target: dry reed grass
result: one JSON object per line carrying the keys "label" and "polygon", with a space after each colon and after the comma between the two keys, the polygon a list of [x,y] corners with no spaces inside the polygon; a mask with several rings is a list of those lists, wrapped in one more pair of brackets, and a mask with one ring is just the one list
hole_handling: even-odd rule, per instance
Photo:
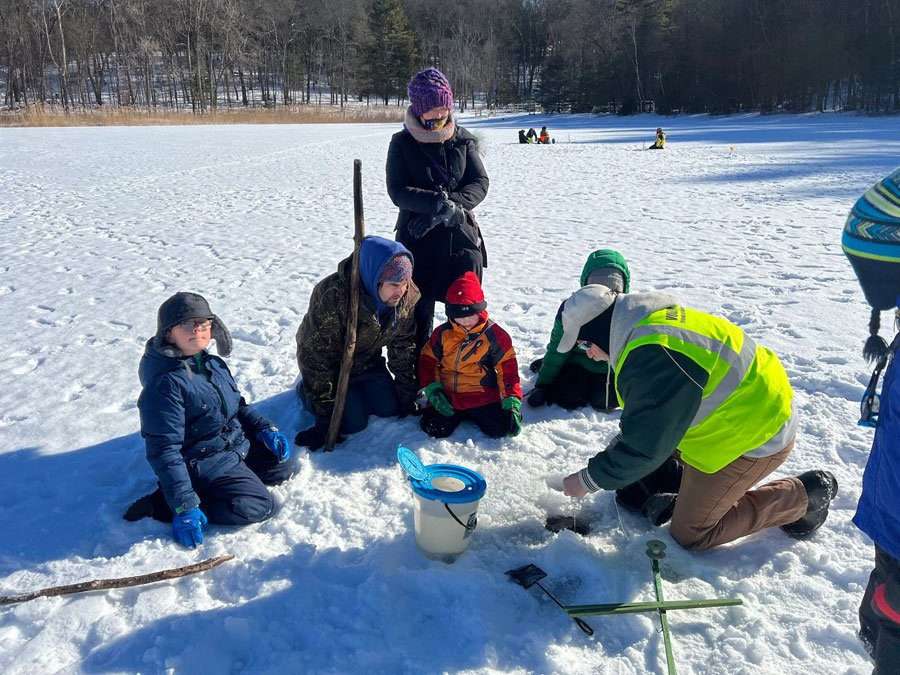
{"label": "dry reed grass", "polygon": [[328,106],[295,106],[271,108],[225,109],[195,115],[190,112],[146,109],[127,109],[113,108],[80,110],[65,114],[60,106],[29,106],[21,110],[0,112],[0,127],[122,126],[221,124],[311,124],[334,123],[392,123],[402,121],[405,108],[376,106],[366,107],[350,106],[343,108]]}

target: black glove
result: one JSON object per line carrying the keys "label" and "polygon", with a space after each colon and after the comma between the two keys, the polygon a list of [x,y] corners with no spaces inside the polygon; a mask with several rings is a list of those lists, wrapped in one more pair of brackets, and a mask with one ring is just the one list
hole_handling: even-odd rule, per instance
{"label": "black glove", "polygon": [[440,225],[447,227],[459,227],[465,222],[466,218],[465,208],[449,199],[445,199],[439,206],[438,209],[432,217],[431,222],[431,228]]}
{"label": "black glove", "polygon": [[[308,429],[298,432],[294,441],[296,445],[308,447],[310,451],[315,451],[321,448],[326,442],[330,419],[318,419],[314,426]],[[342,443],[345,439],[340,433],[335,443]]]}
{"label": "black glove", "polygon": [[421,239],[442,221],[435,221],[437,214],[430,216],[426,214],[416,214],[407,224],[406,229],[410,236],[415,240]]}
{"label": "black glove", "polygon": [[463,206],[453,201],[447,200],[447,217],[444,223],[446,227],[461,227],[466,221],[466,212]]}
{"label": "black glove", "polygon": [[529,395],[527,399],[528,405],[535,408],[544,406],[547,402],[547,392],[543,387],[537,386]]}
{"label": "black glove", "polygon": [[529,366],[530,372],[536,373],[540,371],[542,367],[543,361],[543,357],[541,357],[532,362]]}

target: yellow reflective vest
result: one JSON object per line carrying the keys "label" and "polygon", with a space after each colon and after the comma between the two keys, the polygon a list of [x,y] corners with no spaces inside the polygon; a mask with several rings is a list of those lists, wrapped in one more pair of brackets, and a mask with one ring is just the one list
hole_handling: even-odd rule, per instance
{"label": "yellow reflective vest", "polygon": [[[621,352],[615,355],[614,371],[619,373],[634,349],[644,345],[655,344],[687,356],[710,375],[702,393],[701,404],[678,447],[684,462],[705,473],[714,473],[749,451],[762,450],[761,454],[770,454],[765,446],[772,441],[782,445],[771,452],[782,449],[784,440],[779,433],[791,418],[793,392],[786,373],[777,356],[769,349],[759,346],[738,327],[725,319],[682,306],[674,305],[653,311],[625,329],[627,337]],[[616,387],[620,405],[626,406]]]}

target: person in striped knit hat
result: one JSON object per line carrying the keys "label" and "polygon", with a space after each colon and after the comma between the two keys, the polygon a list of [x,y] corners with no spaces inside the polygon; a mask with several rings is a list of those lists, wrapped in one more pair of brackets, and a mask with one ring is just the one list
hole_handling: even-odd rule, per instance
{"label": "person in striped knit hat", "polygon": [[[899,169],[868,190],[854,205],[846,221],[842,242],[843,248],[858,278],[866,299],[871,306],[870,334],[864,349],[865,359],[877,362],[861,405],[860,425],[876,427],[872,448],[864,473],[861,494],[853,523],[873,540],[875,548],[875,564],[859,609],[860,637],[875,661],[875,673],[900,673],[900,386],[895,357],[900,346],[900,332],[896,333],[890,345],[878,335],[881,311],[895,309],[895,331],[900,331],[900,175]],[[883,370],[885,380],[878,396],[878,383]]]}
{"label": "person in striped knit hat", "polygon": [[842,247],[856,274],[866,299],[872,308],[869,326],[870,336],[864,348],[865,359],[874,362],[886,354],[888,345],[878,334],[880,326],[880,311],[897,309],[897,295],[900,290],[900,168],[874,185],[857,200],[846,220],[842,240]]}

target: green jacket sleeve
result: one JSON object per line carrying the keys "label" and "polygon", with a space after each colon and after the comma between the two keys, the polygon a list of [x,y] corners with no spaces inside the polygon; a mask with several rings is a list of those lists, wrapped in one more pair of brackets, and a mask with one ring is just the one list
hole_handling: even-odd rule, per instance
{"label": "green jacket sleeve", "polygon": [[593,361],[583,352],[576,347],[569,353],[560,353],[557,348],[563,334],[562,324],[558,314],[553,327],[550,338],[536,382],[536,387],[548,386],[556,380],[562,368],[570,362],[581,367],[591,373],[605,373],[608,369],[607,363],[599,361]]}
{"label": "green jacket sleeve", "polygon": [[624,402],[620,423],[621,433],[615,437],[608,447],[590,460],[585,477],[589,489],[617,489],[633,483],[659,467],[675,450],[688,429],[699,407],[702,397],[702,388],[708,380],[708,374],[688,357],[658,345],[645,345],[634,350],[629,356],[621,373],[617,374],[617,385]]}
{"label": "green jacket sleeve", "polygon": [[563,329],[559,314],[557,314],[543,360],[542,365],[536,383],[537,386],[546,386],[552,383],[556,378],[569,357],[569,353],[560,353],[557,349],[560,340],[563,334]]}

